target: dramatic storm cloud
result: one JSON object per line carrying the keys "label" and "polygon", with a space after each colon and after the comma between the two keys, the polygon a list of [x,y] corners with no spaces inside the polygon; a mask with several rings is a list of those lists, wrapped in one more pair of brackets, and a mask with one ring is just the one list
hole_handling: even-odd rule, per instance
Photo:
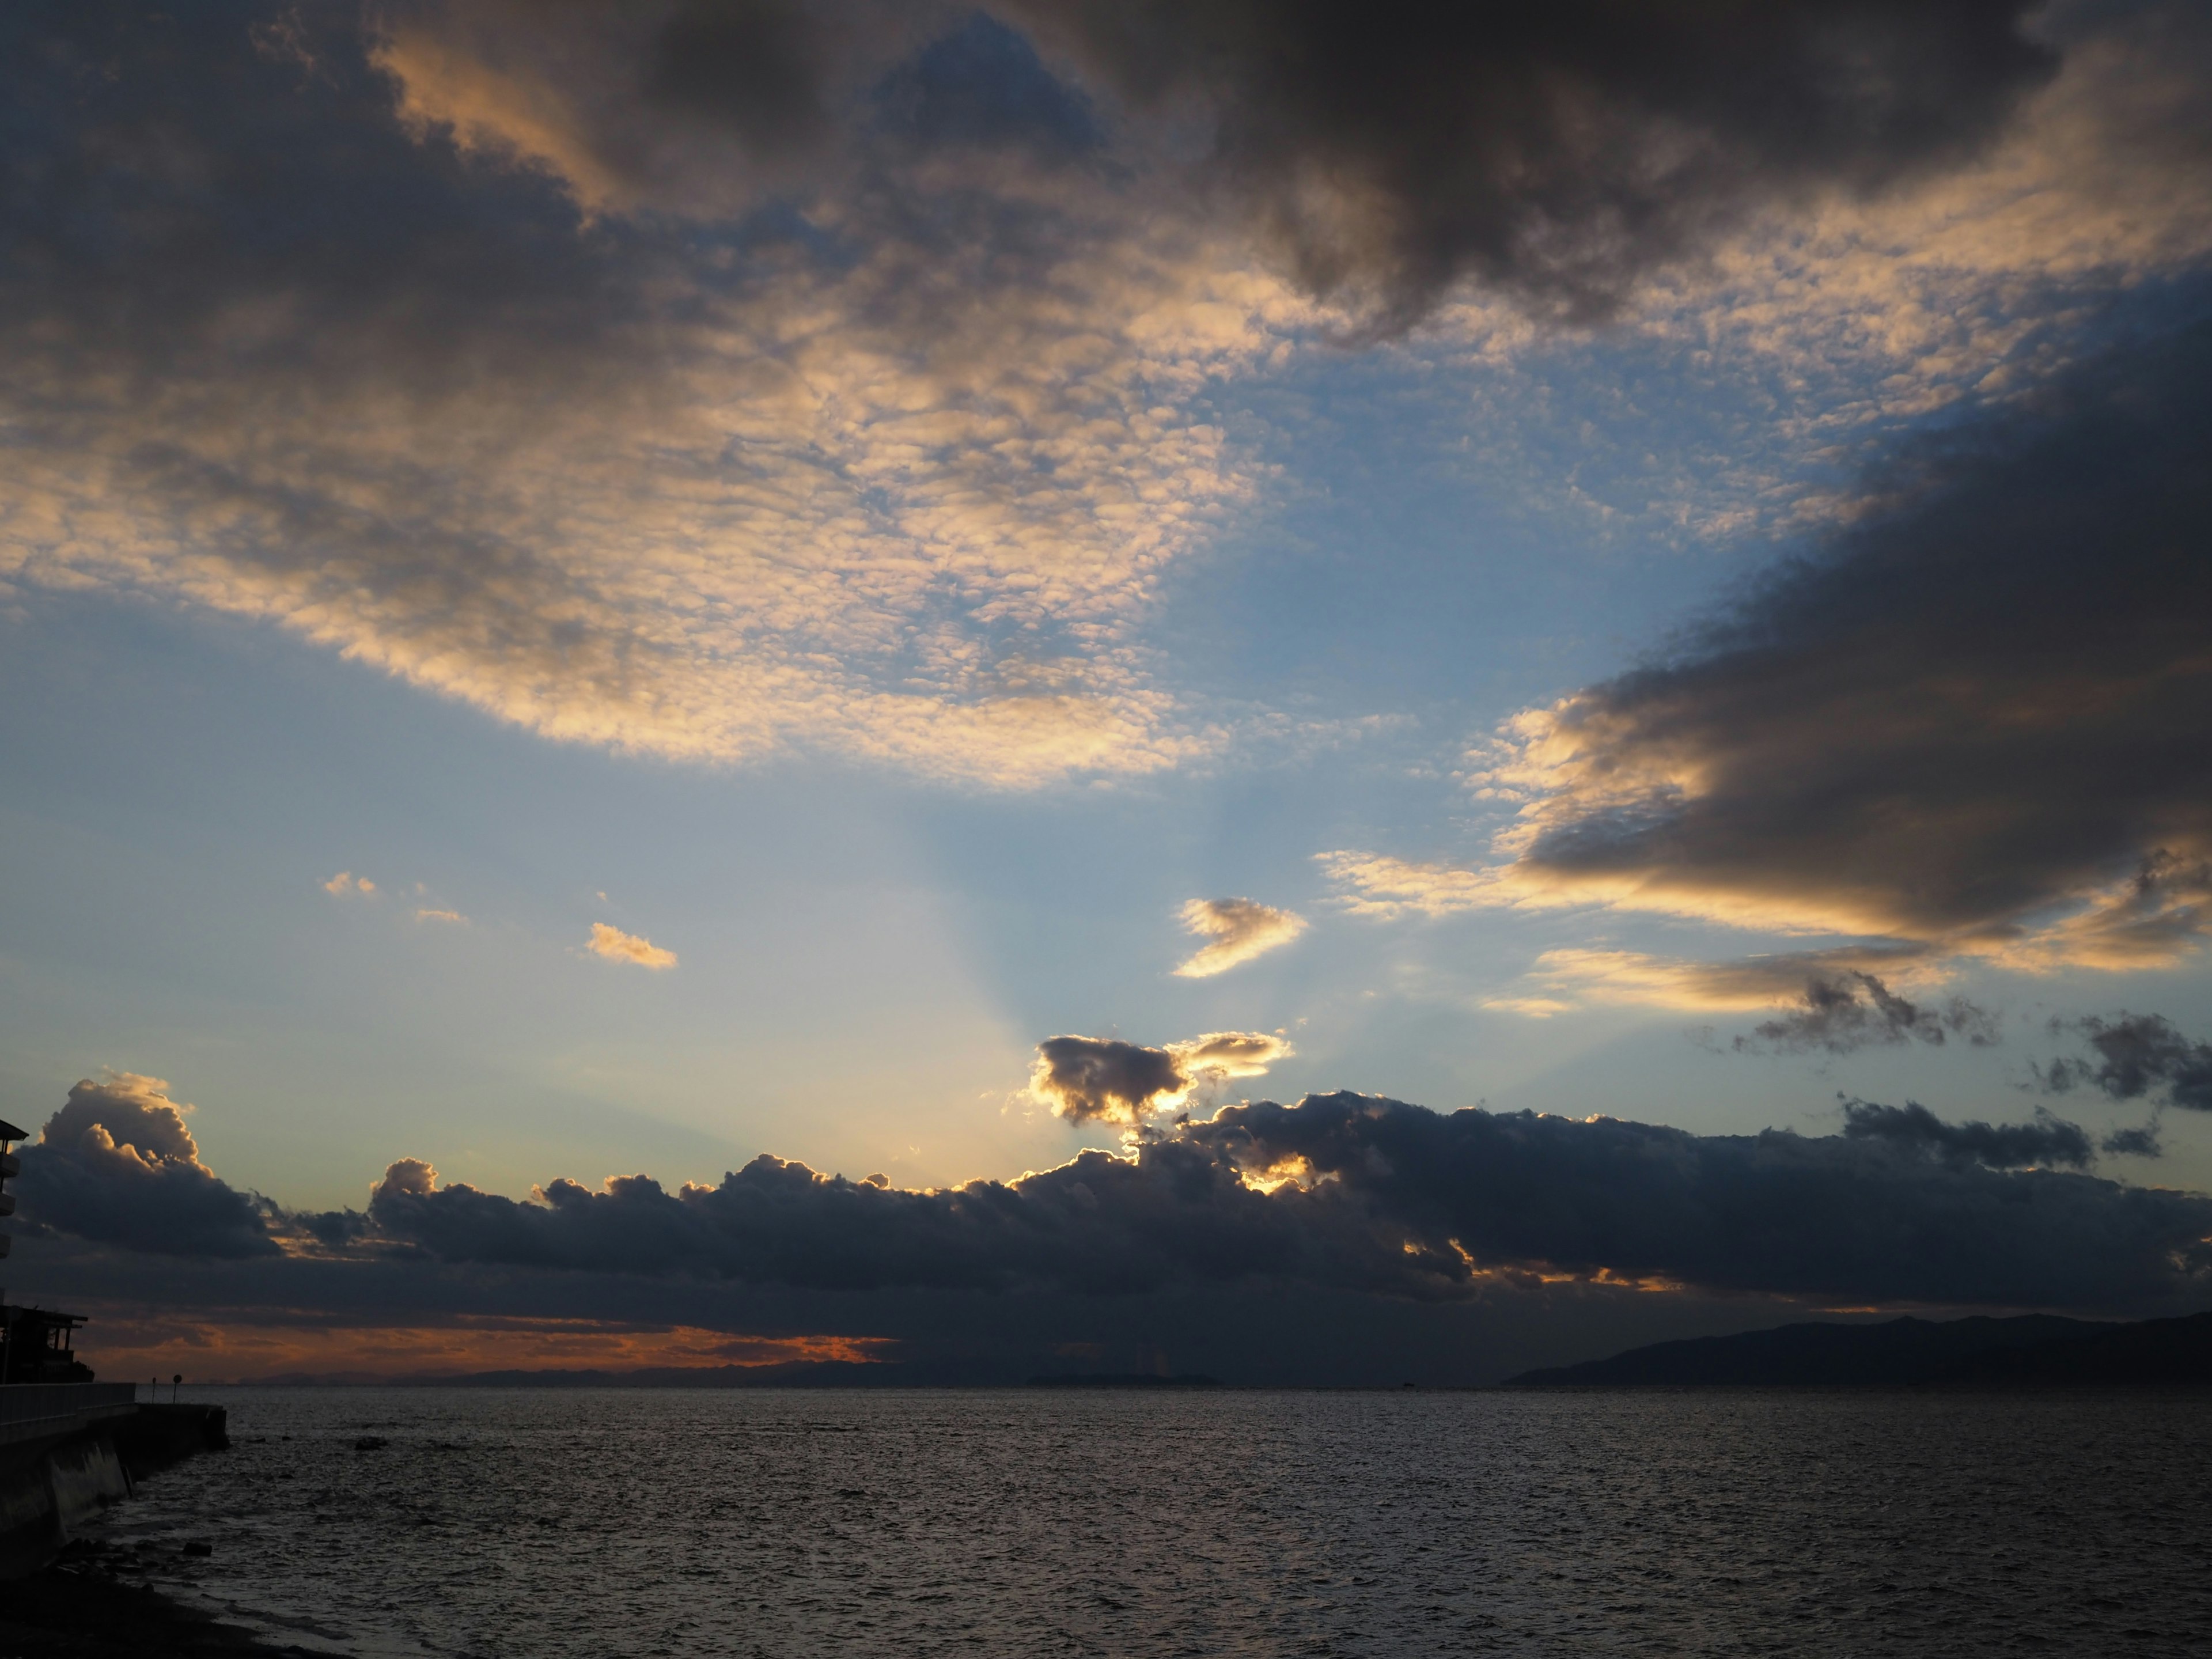
{"label": "dramatic storm cloud", "polygon": [[1479,905],[1612,904],[1754,926],[1879,935],[2027,966],[2148,967],[2175,962],[2203,939],[2212,890],[2212,565],[2198,553],[2212,526],[2212,327],[2191,326],[2147,347],[2121,349],[1951,431],[1923,434],[1881,484],[1888,498],[1820,556],[1790,565],[1674,657],[1520,718],[1486,767],[1485,787],[1528,802],[1501,845],[1510,861],[1490,871],[1450,871],[1350,854],[1332,855],[1337,878],[1370,906],[1434,910]]}
{"label": "dramatic storm cloud", "polygon": [[1864,0],[1656,5],[1594,0],[1522,10],[1310,0],[1128,4],[1109,0],[1020,0],[1012,9],[1134,107],[1203,125],[1211,176],[1252,210],[1309,288],[1396,320],[1413,316],[1460,276],[1473,275],[1550,313],[1584,319],[1607,313],[1650,267],[1688,255],[1753,207],[1824,189],[1867,192],[1972,150],[2054,65],[2054,55],[2024,37],[2025,4],[1997,0],[1912,4]]}
{"label": "dramatic storm cloud", "polygon": [[1183,906],[1181,915],[1187,930],[1212,940],[1174,969],[1177,976],[1197,978],[1216,975],[1295,939],[1307,926],[1302,916],[1245,898],[1212,899],[1193,899]]}
{"label": "dramatic storm cloud", "polygon": [[24,1224],[155,1253],[233,1257],[275,1254],[264,1200],[231,1188],[203,1163],[181,1108],[169,1098],[167,1082],[128,1073],[111,1074],[103,1083],[82,1079],[70,1090],[67,1103],[47,1121],[37,1142],[23,1148],[21,1187]]}

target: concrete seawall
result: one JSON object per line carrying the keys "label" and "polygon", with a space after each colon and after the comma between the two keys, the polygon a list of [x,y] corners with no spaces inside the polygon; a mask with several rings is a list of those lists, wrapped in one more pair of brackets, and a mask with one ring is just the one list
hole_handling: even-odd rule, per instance
{"label": "concrete seawall", "polygon": [[0,1389],[0,1578],[21,1577],[48,1562],[87,1519],[131,1493],[134,1480],[201,1451],[228,1448],[227,1413],[214,1405],[137,1405],[131,1384],[14,1385]]}

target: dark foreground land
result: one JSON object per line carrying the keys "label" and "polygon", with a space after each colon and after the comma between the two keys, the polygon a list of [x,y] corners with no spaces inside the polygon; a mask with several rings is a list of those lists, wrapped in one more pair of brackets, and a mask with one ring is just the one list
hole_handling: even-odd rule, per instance
{"label": "dark foreground land", "polygon": [[5,1586],[5,1618],[0,1621],[0,1659],[305,1659],[308,1650],[267,1644],[238,1626],[228,1625],[147,1587],[125,1583],[110,1570],[106,1551],[73,1547],[59,1562]]}

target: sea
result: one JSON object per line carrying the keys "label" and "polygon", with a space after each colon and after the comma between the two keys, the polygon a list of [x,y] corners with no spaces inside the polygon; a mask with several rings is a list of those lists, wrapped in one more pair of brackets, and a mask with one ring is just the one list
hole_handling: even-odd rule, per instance
{"label": "sea", "polygon": [[159,1474],[94,1526],[130,1576],[310,1650],[362,1656],[1018,1656],[2172,1655],[2212,1653],[2212,1394],[1684,1390],[1429,1393],[1042,1389],[878,1391],[265,1388],[198,1391],[228,1406],[234,1447]]}

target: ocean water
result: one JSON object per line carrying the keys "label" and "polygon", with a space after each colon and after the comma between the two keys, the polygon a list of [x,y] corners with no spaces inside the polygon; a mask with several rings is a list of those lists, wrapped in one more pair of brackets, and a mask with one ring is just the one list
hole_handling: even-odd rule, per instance
{"label": "ocean water", "polygon": [[222,1390],[237,1447],[159,1475],[99,1525],[143,1564],[135,1573],[303,1645],[363,1656],[984,1655],[2194,1654],[2212,1650],[2212,1396],[1717,1391],[1498,1394],[406,1390]]}

